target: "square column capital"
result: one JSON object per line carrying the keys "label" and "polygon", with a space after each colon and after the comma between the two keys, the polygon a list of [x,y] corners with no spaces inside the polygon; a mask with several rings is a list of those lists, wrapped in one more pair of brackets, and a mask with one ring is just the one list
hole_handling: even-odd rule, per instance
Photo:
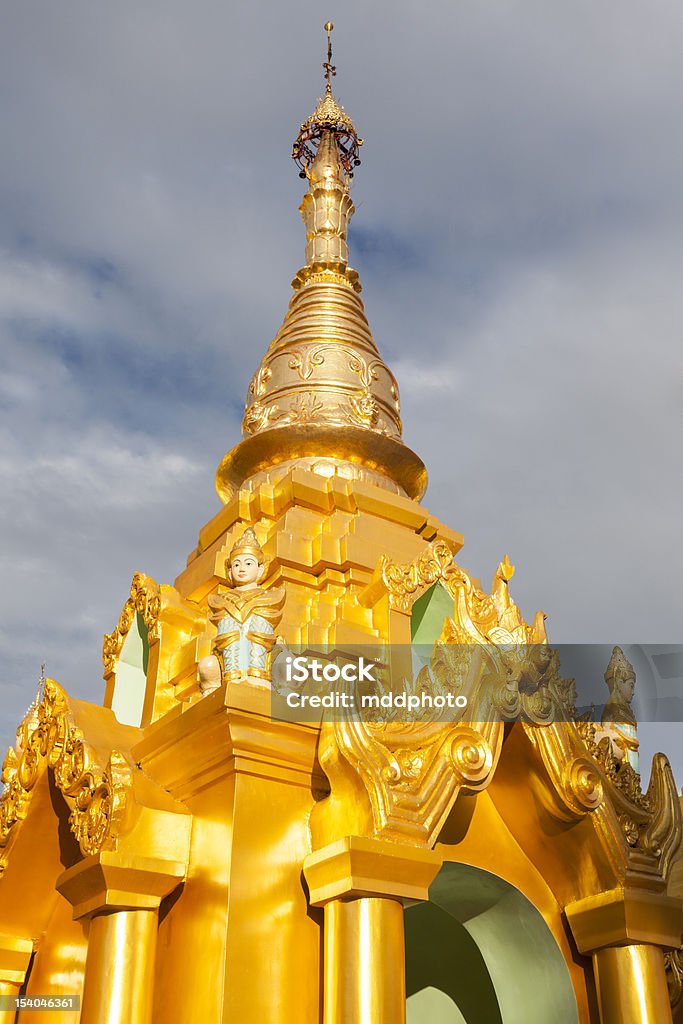
{"label": "square column capital", "polygon": [[114,910],[157,909],[163,898],[175,889],[185,877],[186,867],[183,863],[153,858],[133,857],[113,851],[103,851],[98,854],[84,859],[62,873],[57,880],[56,889],[73,905],[73,919],[91,916],[99,911]]}
{"label": "square column capital", "polygon": [[3,933],[0,933],[0,982],[19,985],[23,983],[33,950],[33,941],[29,939]]}
{"label": "square column capital", "polygon": [[608,947],[645,944],[669,948],[680,948],[683,929],[683,900],[647,891],[618,888],[596,894],[569,904],[565,908],[565,914],[579,952],[586,954]]}
{"label": "square column capital", "polygon": [[383,897],[411,901],[428,899],[428,888],[442,865],[442,856],[430,849],[400,844],[379,839],[348,835],[309,855],[304,862],[304,873],[309,889],[310,905],[320,906],[338,898]]}

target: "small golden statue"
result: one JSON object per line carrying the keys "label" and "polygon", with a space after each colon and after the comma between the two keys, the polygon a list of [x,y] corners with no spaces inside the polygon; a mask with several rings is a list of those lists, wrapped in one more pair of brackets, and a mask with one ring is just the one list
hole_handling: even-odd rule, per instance
{"label": "small golden statue", "polygon": [[271,678],[270,653],[275,641],[275,631],[281,619],[285,596],[284,587],[265,589],[258,584],[265,574],[266,567],[264,556],[253,529],[249,527],[234,545],[225,563],[226,573],[233,589],[223,593],[209,596],[208,603],[212,611],[211,621],[218,627],[212,654],[199,661],[199,688],[204,696],[218,688],[223,680],[243,679],[258,685],[269,685]]}
{"label": "small golden statue", "polygon": [[604,707],[601,722],[602,728],[596,732],[595,740],[598,742],[606,737],[610,738],[612,753],[618,762],[630,764],[635,772],[639,772],[639,742],[637,738],[637,720],[631,706],[634,694],[636,678],[634,668],[617,645],[614,649],[604,677],[610,691],[610,696]]}

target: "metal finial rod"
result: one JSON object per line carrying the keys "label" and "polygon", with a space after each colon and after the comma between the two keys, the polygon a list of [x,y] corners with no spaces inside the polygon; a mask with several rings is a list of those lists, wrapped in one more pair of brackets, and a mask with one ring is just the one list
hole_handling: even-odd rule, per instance
{"label": "metal finial rod", "polygon": [[336,76],[336,68],[332,63],[332,52],[331,33],[334,27],[332,22],[329,21],[325,23],[324,29],[327,33],[328,42],[327,61],[323,63],[323,68],[325,73],[326,83],[326,91],[331,93],[331,77]]}

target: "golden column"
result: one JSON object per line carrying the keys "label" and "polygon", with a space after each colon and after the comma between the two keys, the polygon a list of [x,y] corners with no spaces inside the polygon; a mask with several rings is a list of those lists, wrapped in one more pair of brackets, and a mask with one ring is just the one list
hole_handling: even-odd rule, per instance
{"label": "golden column", "polygon": [[[0,996],[13,998],[18,996],[26,975],[33,949],[31,940],[3,934],[0,937]],[[14,1024],[16,1011],[14,1009],[0,1007],[0,1024]]]}
{"label": "golden column", "polygon": [[672,1016],[664,965],[664,950],[680,947],[683,922],[683,906],[680,900],[646,891],[615,889],[582,899],[566,906],[565,913],[580,953],[592,954],[601,1024],[671,1024]]}
{"label": "golden column", "polygon": [[151,1024],[154,990],[154,977],[159,904],[162,898],[170,893],[184,879],[185,865],[178,863],[105,851],[77,863],[58,878],[57,888],[74,907],[74,919],[91,918],[80,1023],[85,1024]]}
{"label": "golden column", "polygon": [[350,836],[332,843],[309,856],[303,864],[311,905],[324,907],[324,1024],[404,1024],[406,1013],[403,900],[428,900],[428,888],[441,866],[441,856],[433,851],[377,839]]}

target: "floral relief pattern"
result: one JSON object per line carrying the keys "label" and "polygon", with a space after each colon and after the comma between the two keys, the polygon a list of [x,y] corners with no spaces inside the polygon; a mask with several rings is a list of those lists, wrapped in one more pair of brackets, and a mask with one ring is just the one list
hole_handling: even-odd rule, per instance
{"label": "floral relief pattern", "polygon": [[[251,380],[242,426],[244,435],[255,434],[274,425],[280,427],[292,424],[313,423],[342,426],[346,424],[361,426],[395,438],[401,438],[400,402],[397,382],[380,357],[369,359],[360,354],[351,346],[336,342],[319,344],[273,352]],[[324,390],[298,391],[298,386],[285,376],[280,380],[281,371],[273,364],[281,357],[285,358],[288,369],[295,372],[298,381],[305,382],[315,379],[333,385],[330,400]],[[383,412],[379,396],[370,389],[383,377],[388,378],[388,412]],[[287,410],[282,407],[282,388],[291,394]],[[360,387],[352,390],[348,372],[357,376]],[[277,376],[271,395],[266,385]],[[323,367],[323,377],[315,377],[315,371]],[[276,391],[280,401],[271,401]],[[340,366],[339,359],[344,360],[346,370]]]}
{"label": "floral relief pattern", "polygon": [[242,426],[243,434],[254,434],[266,428],[272,422],[281,418],[282,414],[279,407],[276,403],[265,405],[259,402],[254,402],[246,411],[243,419]]}

